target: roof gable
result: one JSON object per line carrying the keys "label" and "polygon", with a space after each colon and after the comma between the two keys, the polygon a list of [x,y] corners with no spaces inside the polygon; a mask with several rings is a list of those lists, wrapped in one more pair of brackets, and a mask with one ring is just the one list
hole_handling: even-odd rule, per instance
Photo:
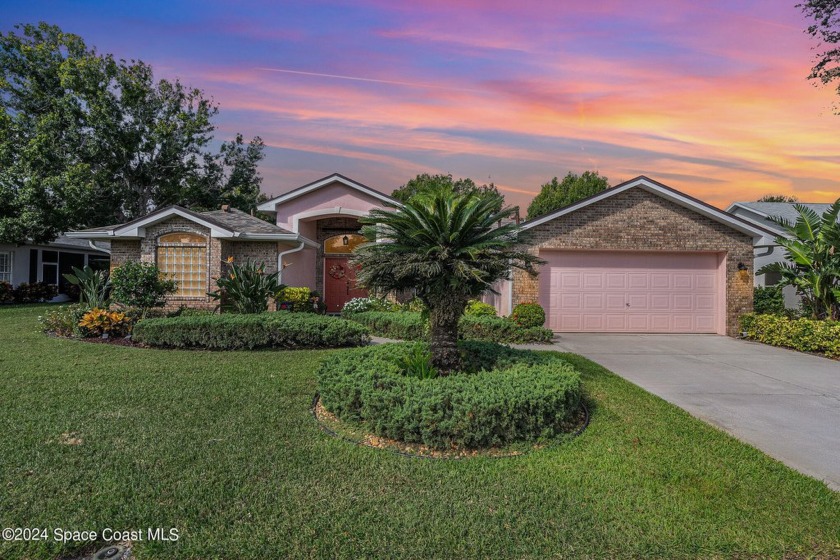
{"label": "roof gable", "polygon": [[677,204],[750,236],[755,239],[764,238],[772,238],[775,234],[770,230],[731,214],[649,178],[645,176],[639,176],[555,211],[522,223],[519,229],[526,230],[610,198],[631,189],[639,188]]}
{"label": "roof gable", "polygon": [[799,216],[794,206],[803,206],[812,210],[821,216],[831,207],[831,203],[797,203],[751,202],[737,202],[730,205],[726,211],[739,216],[749,221],[759,224],[780,234],[785,232],[784,228],[771,220],[771,217],[779,217],[794,224]]}
{"label": "roof gable", "polygon": [[330,175],[295,189],[272,199],[258,206],[258,210],[268,212],[276,212],[276,207],[279,205],[334,183],[339,183],[359,192],[366,194],[386,203],[400,205],[399,201],[377,190],[358,182],[348,178],[338,173],[334,173]]}

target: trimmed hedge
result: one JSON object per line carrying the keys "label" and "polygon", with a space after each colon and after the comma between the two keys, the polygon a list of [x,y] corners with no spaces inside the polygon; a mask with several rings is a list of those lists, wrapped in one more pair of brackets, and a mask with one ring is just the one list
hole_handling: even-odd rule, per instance
{"label": "trimmed hedge", "polygon": [[802,318],[794,319],[777,315],[749,313],[740,318],[741,328],[746,338],[771,345],[790,348],[801,351],[818,353],[835,358],[840,358],[840,322]]}
{"label": "trimmed hedge", "polygon": [[405,376],[398,361],[407,355],[416,344],[388,344],[337,353],[323,362],[317,373],[320,394],[324,407],[342,420],[357,423],[379,436],[441,449],[456,447],[477,448],[506,445],[518,441],[531,441],[555,437],[565,431],[571,415],[579,408],[581,398],[580,375],[574,368],[555,354],[541,354],[502,347],[491,343],[465,342],[461,346],[465,353],[465,362],[480,370],[430,379]]}
{"label": "trimmed hedge", "polygon": [[[459,325],[460,338],[468,340],[481,340],[502,343],[550,343],[553,337],[552,331],[542,327],[523,328],[503,317],[477,316],[464,315],[460,320]],[[425,340],[428,336],[428,326],[419,313],[403,312],[364,312],[360,313],[344,314],[345,318],[365,325],[377,336],[407,340]]]}
{"label": "trimmed hedge", "polygon": [[283,348],[288,349],[344,347],[366,345],[370,339],[367,329],[363,326],[332,317],[279,311],[259,314],[229,314],[202,316],[186,316],[143,320],[136,324],[132,334],[135,341],[153,346],[173,348],[194,348],[216,350],[228,350],[266,348]]}

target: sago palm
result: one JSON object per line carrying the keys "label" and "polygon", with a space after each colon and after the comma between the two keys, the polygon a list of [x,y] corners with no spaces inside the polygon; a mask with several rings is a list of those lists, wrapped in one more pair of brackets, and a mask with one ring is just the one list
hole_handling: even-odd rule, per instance
{"label": "sago palm", "polygon": [[776,262],[761,267],[756,274],[763,274],[767,272],[777,272],[782,276],[781,285],[792,285],[803,298],[805,303],[811,310],[814,318],[840,319],[840,236],[840,225],[837,220],[840,213],[840,198],[820,217],[814,210],[802,205],[793,205],[799,215],[794,223],[778,217],[769,218],[783,227],[788,235],[778,237],[775,242],[785,250],[785,257],[789,262]]}
{"label": "sago palm", "polygon": [[511,208],[500,209],[499,196],[459,195],[441,189],[411,199],[402,206],[391,205],[390,210],[373,210],[368,217],[359,220],[364,224],[362,232],[369,242],[356,249],[354,262],[361,267],[356,277],[367,288],[384,291],[413,289],[428,308],[432,365],[444,374],[460,368],[460,356],[457,349],[458,322],[469,299],[477,297],[499,279],[507,278],[513,267],[535,274],[535,265],[541,262],[536,256],[516,250],[516,226],[512,224],[498,225],[515,211]]}

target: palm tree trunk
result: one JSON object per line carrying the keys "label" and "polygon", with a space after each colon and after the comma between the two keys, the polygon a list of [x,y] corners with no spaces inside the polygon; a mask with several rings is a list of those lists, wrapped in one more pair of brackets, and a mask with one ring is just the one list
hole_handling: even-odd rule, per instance
{"label": "palm tree trunk", "polygon": [[466,305],[466,301],[460,301],[455,298],[441,298],[440,300],[427,302],[429,309],[430,335],[430,349],[432,356],[432,365],[437,368],[441,375],[446,375],[461,368],[461,358],[457,347],[458,335],[458,323]]}

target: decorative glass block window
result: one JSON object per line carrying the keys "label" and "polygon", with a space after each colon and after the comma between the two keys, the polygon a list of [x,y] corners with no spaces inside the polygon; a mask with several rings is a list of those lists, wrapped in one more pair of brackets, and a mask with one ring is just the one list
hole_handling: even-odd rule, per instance
{"label": "decorative glass block window", "polygon": [[0,252],[0,282],[12,283],[12,258],[10,252]]}
{"label": "decorative glass block window", "polygon": [[364,236],[356,234],[346,234],[342,235],[337,235],[329,238],[324,241],[324,253],[329,254],[347,254],[352,253],[355,248],[366,241]]}
{"label": "decorative glass block window", "polygon": [[208,274],[207,265],[207,243],[204,237],[196,234],[185,232],[165,234],[158,238],[157,255],[157,266],[165,274],[177,282],[177,291],[175,295],[181,297],[205,297],[208,288],[207,283]]}

